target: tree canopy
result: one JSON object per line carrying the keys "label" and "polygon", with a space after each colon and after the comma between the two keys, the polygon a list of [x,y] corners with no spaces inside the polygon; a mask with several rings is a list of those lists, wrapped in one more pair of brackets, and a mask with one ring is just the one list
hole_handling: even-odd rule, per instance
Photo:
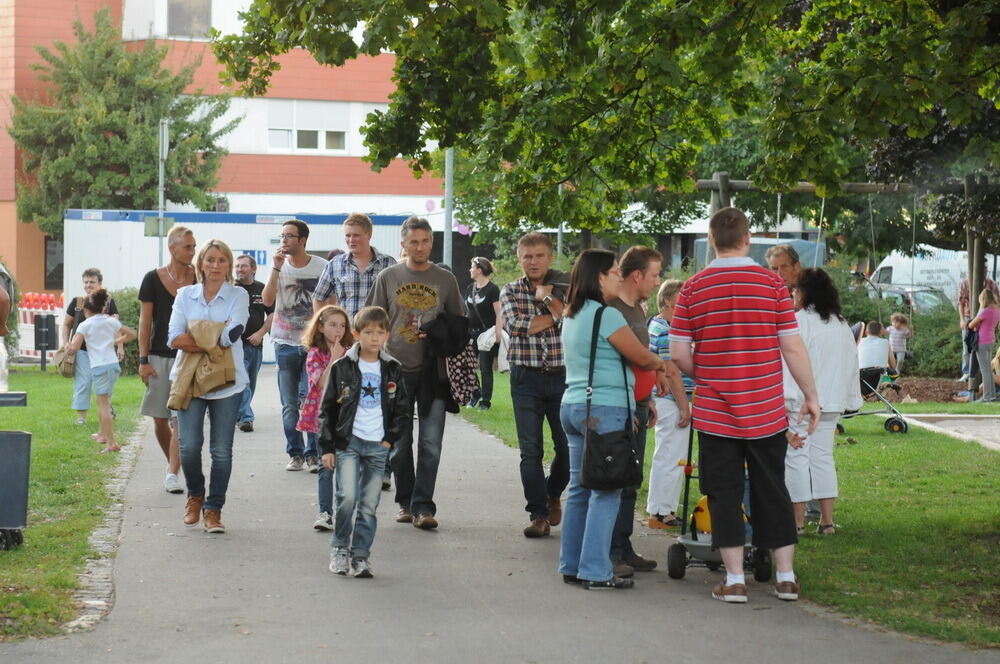
{"label": "tree canopy", "polygon": [[51,50],[41,47],[37,49],[45,62],[36,66],[41,80],[51,83],[49,99],[31,100],[14,98],[13,121],[9,131],[23,156],[23,175],[17,183],[17,209],[20,220],[37,223],[44,232],[61,238],[64,212],[67,208],[106,208],[153,209],[157,206],[159,120],[166,117],[171,121],[165,199],[207,207],[213,201],[209,191],[217,182],[216,174],[225,152],[217,143],[220,137],[232,130],[237,120],[212,128],[229,107],[228,98],[183,93],[193,80],[195,64],[174,73],[161,66],[167,50],[147,41],[138,48],[127,47],[107,10],[95,14],[95,30],[90,33],[78,19],[74,24],[75,44],[56,42]]}
{"label": "tree canopy", "polygon": [[[216,54],[248,94],[260,94],[279,65],[275,57],[295,47],[306,48],[321,64],[338,65],[361,54],[395,53],[395,89],[388,111],[371,113],[365,133],[371,164],[379,169],[401,154],[418,170],[428,169],[434,145],[460,147],[500,166],[496,192],[497,210],[507,221],[557,222],[599,229],[617,219],[638,189],[690,191],[702,149],[726,138],[731,123],[758,110],[753,129],[760,134],[762,157],[753,173],[740,173],[776,191],[802,178],[818,183],[821,195],[836,193],[836,183],[858,167],[850,152],[899,131],[917,139],[933,132],[942,113],[953,128],[975,123],[1000,102],[1000,7],[990,0],[736,0],[727,3],[714,0],[452,0],[432,4],[407,0],[357,0],[347,3],[318,0],[254,0],[244,16],[244,34],[216,37]],[[996,155],[996,143],[985,142],[972,147]],[[363,41],[356,45],[350,32],[363,24]]]}

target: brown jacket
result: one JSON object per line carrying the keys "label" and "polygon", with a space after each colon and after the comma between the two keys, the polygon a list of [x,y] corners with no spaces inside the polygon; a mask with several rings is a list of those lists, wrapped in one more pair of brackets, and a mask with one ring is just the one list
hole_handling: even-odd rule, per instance
{"label": "brown jacket", "polygon": [[218,346],[218,340],[227,323],[201,319],[190,321],[188,332],[204,353],[184,353],[177,366],[177,374],[172,384],[167,406],[173,410],[187,410],[192,397],[200,397],[215,390],[236,384],[236,371],[231,348]]}

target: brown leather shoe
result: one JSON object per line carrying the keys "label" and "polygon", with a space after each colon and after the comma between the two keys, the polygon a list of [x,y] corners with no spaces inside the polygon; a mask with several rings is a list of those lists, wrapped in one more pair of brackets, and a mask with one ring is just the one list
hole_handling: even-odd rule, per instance
{"label": "brown leather shoe", "polygon": [[395,518],[396,522],[403,523],[413,523],[413,516],[409,507],[401,507],[397,513]]}
{"label": "brown leather shoe", "polygon": [[787,582],[778,582],[775,587],[775,594],[779,599],[787,601],[797,601],[800,588],[799,583],[786,581]]}
{"label": "brown leather shoe", "polygon": [[531,523],[523,532],[525,537],[531,538],[535,538],[547,536],[550,534],[550,525],[549,521],[543,518],[535,518]]}
{"label": "brown leather shoe", "polygon": [[434,517],[434,516],[428,513],[421,513],[414,516],[412,525],[417,528],[427,530],[438,528],[438,523]]}
{"label": "brown leather shoe", "polygon": [[747,590],[746,585],[742,584],[725,585],[724,582],[719,582],[713,589],[712,594],[713,598],[729,603],[747,603]]}
{"label": "brown leather shoe", "polygon": [[657,566],[657,561],[644,558],[640,555],[634,552],[630,555],[625,557],[623,561],[630,566],[636,571],[642,572],[654,570]]}
{"label": "brown leather shoe", "polygon": [[189,496],[187,500],[183,521],[186,526],[195,526],[200,522],[203,503],[204,503],[204,496]]}
{"label": "brown leather shoe", "polygon": [[550,496],[547,501],[548,513],[548,523],[552,526],[557,526],[560,524],[562,517],[562,510],[560,498],[558,496],[552,497]]}
{"label": "brown leather shoe", "polygon": [[221,521],[221,510],[208,509],[204,511],[204,528],[206,532],[213,533],[225,533],[225,527]]}
{"label": "brown leather shoe", "polygon": [[635,573],[635,569],[623,561],[613,561],[613,576],[620,578],[629,578],[633,577]]}

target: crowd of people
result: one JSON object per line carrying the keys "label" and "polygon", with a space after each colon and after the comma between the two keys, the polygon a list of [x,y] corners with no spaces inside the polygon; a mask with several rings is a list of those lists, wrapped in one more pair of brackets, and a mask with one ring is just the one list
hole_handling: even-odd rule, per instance
{"label": "crowd of people", "polygon": [[[526,514],[525,538],[547,537],[561,525],[559,572],[565,582],[596,590],[633,588],[635,575],[658,566],[632,547],[638,484],[615,490],[587,489],[580,480],[587,436],[632,429],[643,457],[647,429],[655,429],[647,506],[649,528],[676,529],[685,517],[678,505],[690,430],[698,431],[700,484],[712,516],[712,538],[725,563],[727,577],[712,590],[720,601],[746,603],[744,492],[748,477],[753,546],[773,550],[778,598],[795,601],[800,589],[793,567],[795,543],[806,527],[808,503],[816,501],[819,534],[833,535],[837,481],[832,442],[839,415],[860,407],[859,366],[892,367],[905,360],[910,321],[894,316],[888,339],[875,321],[859,344],[844,318],[837,290],[823,269],[802,269],[792,248],[780,245],[767,254],[768,270],[749,258],[750,230],[742,211],[725,207],[710,219],[709,240],[718,257],[688,281],[660,280],[663,257],[657,250],[636,245],[620,256],[601,248],[582,251],[569,274],[553,269],[554,247],[545,233],[526,233],[516,244],[522,276],[504,285],[493,284],[494,266],[486,257],[472,258],[464,297],[452,272],[430,261],[434,233],[426,220],[412,216],[401,226],[399,261],[371,246],[372,220],[354,213],[343,222],[347,250],[326,260],[308,253],[309,225],[297,219],[283,223],[266,282],[257,281],[254,257],[239,256],[218,239],[197,245],[191,229],[175,225],[167,236],[170,261],[142,278],[138,332],[121,325],[97,269],[83,273],[85,295],[69,302],[63,333],[78,361],[73,406],[84,423],[92,389],[99,399],[101,443],[115,451],[111,399],[123,345],[138,337],[140,374],[147,388],[140,411],[153,419],[155,435],[167,462],[164,490],[187,495],[183,523],[221,534],[235,432],[254,433],[253,402],[266,334],[274,344],[288,470],[317,474],[317,530],[332,531],[330,571],[370,578],[380,495],[394,487],[395,521],[425,530],[439,527],[435,492],[447,414],[465,406],[491,408],[494,365],[508,366]],[[984,290],[981,312],[966,325],[979,331],[979,347],[991,348],[1000,313],[996,299]],[[207,414],[210,464],[207,483],[202,461]],[[545,465],[546,437],[554,455]]]}

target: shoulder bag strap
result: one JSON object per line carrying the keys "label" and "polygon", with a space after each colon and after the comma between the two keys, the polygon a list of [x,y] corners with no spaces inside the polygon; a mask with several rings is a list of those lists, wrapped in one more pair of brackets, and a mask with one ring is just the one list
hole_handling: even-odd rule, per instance
{"label": "shoulder bag strap", "polygon": [[595,314],[592,331],[592,336],[590,348],[588,378],[586,392],[586,407],[584,427],[587,427],[590,419],[592,395],[592,386],[595,367],[597,344],[601,321],[606,305],[602,305]]}
{"label": "shoulder bag strap", "polygon": [[474,311],[481,327],[481,332],[487,329],[479,311],[476,301],[476,297],[479,289],[476,286],[475,282],[471,282],[469,288],[469,296],[471,300],[470,308]]}

